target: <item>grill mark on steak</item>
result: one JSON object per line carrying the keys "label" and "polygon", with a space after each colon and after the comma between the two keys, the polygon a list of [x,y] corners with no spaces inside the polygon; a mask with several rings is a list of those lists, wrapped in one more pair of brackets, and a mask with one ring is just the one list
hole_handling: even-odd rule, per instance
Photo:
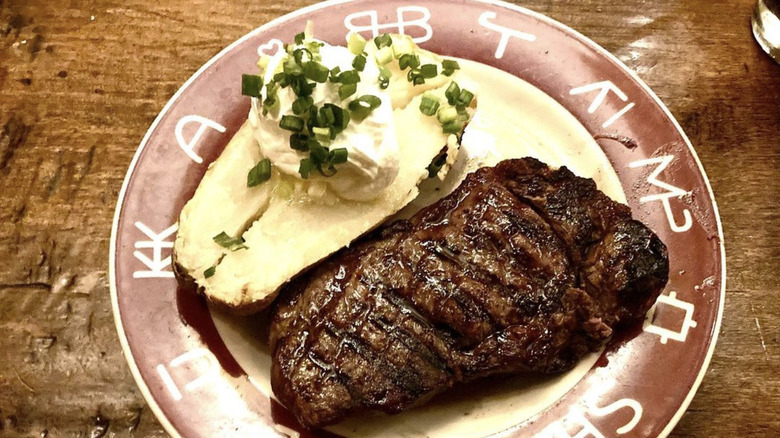
{"label": "grill mark on steak", "polygon": [[386,332],[396,341],[402,344],[411,352],[416,354],[432,367],[440,371],[449,372],[445,357],[437,355],[434,351],[418,339],[410,332],[400,326],[385,320],[385,317],[377,318],[369,316],[369,320],[379,328]]}
{"label": "grill mark on steak", "polygon": [[307,428],[335,423],[354,411],[374,408],[391,414],[418,404],[458,383],[493,374],[529,372],[556,373],[570,369],[585,353],[598,349],[618,325],[641,320],[669,279],[666,247],[647,227],[631,219],[629,208],[607,198],[592,181],[576,177],[567,168],[553,169],[534,159],[509,160],[469,175],[455,192],[408,219],[378,230],[298,278],[285,289],[272,310],[270,340],[273,349],[272,386],[277,396]]}

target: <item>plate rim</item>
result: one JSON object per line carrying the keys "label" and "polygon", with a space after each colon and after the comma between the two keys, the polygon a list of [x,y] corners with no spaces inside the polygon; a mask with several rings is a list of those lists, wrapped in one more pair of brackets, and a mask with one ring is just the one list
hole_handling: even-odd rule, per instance
{"label": "plate rim", "polygon": [[[135,152],[124,178],[122,186],[118,195],[112,223],[109,245],[109,287],[115,326],[123,352],[136,384],[153,413],[168,434],[175,438],[183,437],[172,424],[152,395],[148,386],[141,374],[129,345],[122,320],[122,316],[118,301],[118,293],[116,281],[116,248],[118,227],[128,186],[140,158],[148,143],[149,139],[162,119],[194,81],[217,61],[243,42],[261,32],[280,23],[308,13],[338,5],[358,2],[366,0],[325,0],[293,11],[273,19],[243,35],[224,48],[205,63],[181,85],[160,111],[146,132]],[[591,39],[570,26],[536,11],[501,0],[461,0],[467,2],[480,3],[507,9],[527,15],[570,33],[615,64],[646,92],[671,122],[680,135],[691,154],[700,172],[711,201],[718,234],[720,253],[721,280],[717,316],[710,334],[710,340],[707,351],[698,374],[679,408],[658,436],[661,438],[667,437],[678,423],[688,408],[700,386],[709,368],[721,329],[724,309],[727,275],[724,234],[717,201],[708,176],[693,145],[677,120],[664,103],[648,85],[631,69],[613,54]]]}

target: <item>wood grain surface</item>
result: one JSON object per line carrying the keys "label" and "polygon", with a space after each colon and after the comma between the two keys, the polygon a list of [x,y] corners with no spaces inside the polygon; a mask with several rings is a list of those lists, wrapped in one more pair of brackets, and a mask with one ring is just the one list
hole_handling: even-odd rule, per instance
{"label": "wood grain surface", "polygon": [[[121,352],[111,312],[108,281],[109,234],[117,196],[132,156],[153,119],[181,84],[219,50],[258,25],[313,2],[298,0],[269,1],[193,0],[0,0],[0,311],[0,436],[165,436],[138,391]],[[517,3],[570,25],[614,53],[650,85],[671,110],[690,137],[712,182],[725,228],[728,276],[724,322],[712,363],[700,389],[672,437],[780,437],[780,144],[780,68],[761,52],[748,29],[753,0],[714,1],[706,0],[530,0]]]}

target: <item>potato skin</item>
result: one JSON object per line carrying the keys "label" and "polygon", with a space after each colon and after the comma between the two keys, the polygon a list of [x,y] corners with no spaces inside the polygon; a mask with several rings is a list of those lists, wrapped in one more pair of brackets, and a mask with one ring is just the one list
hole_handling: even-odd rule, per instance
{"label": "potato skin", "polygon": [[239,316],[249,316],[261,312],[270,306],[279,294],[279,289],[270,294],[258,301],[246,301],[247,291],[243,290],[241,296],[241,301],[237,303],[228,302],[204,293],[204,288],[198,285],[193,277],[189,275],[188,270],[178,263],[175,250],[172,255],[172,270],[179,286],[185,291],[205,297],[208,302],[217,308]]}

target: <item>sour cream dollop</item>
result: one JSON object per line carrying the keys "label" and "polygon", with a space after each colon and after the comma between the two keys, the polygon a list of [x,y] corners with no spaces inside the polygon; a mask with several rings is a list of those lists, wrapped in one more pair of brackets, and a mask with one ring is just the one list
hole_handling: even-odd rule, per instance
{"label": "sour cream dollop", "polygon": [[[372,95],[381,99],[381,105],[361,122],[354,120],[326,146],[331,149],[346,148],[348,152],[348,162],[336,165],[336,175],[326,177],[315,171],[310,174],[309,180],[326,182],[334,192],[344,199],[363,201],[375,198],[394,181],[399,171],[399,150],[393,119],[393,111],[390,94],[379,86],[379,71],[373,56],[369,56],[355,94],[342,101],[338,94],[339,84],[328,82],[317,84],[312,94],[314,105],[321,107],[326,103],[333,103],[346,109],[351,101],[364,95]],[[286,174],[300,178],[299,169],[301,160],[308,157],[308,153],[295,150],[290,147],[290,132],[282,129],[279,125],[282,115],[292,115],[292,105],[297,97],[291,87],[278,90],[279,106],[263,116],[261,99],[253,98],[249,116],[254,138],[258,141],[263,155],[271,161],[273,167]],[[324,44],[320,49],[321,63],[329,69],[338,67],[343,71],[353,70],[352,64],[355,56],[345,47]],[[270,83],[277,69],[288,54],[281,50],[269,60],[263,83]]]}

